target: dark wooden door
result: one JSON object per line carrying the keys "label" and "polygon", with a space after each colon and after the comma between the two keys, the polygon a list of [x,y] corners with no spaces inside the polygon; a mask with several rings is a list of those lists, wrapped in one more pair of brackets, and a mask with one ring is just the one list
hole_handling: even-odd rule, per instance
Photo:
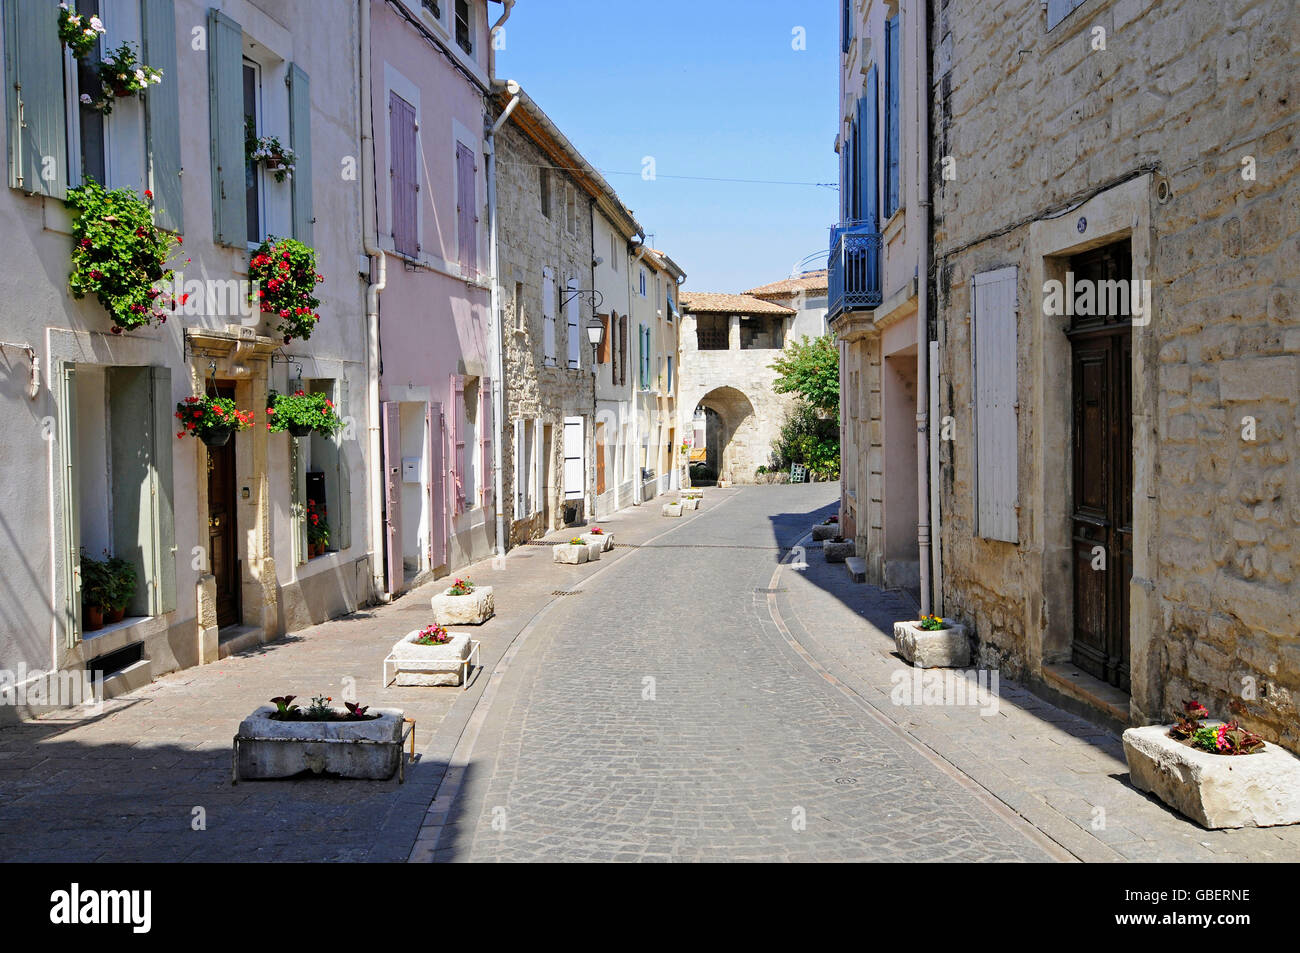
{"label": "dark wooden door", "polygon": [[[235,438],[233,435],[223,447],[208,447],[208,541],[211,570],[215,578],[217,624],[222,627],[240,624],[238,562],[236,536],[236,479]],[[233,388],[218,388],[218,396],[234,398]]]}
{"label": "dark wooden door", "polygon": [[[1094,295],[1092,313],[1072,315],[1069,333],[1072,347],[1073,485],[1072,528],[1074,588],[1074,623],[1072,660],[1076,666],[1128,692],[1130,687],[1129,588],[1132,572],[1132,428],[1131,383],[1132,349],[1131,300],[1102,293]],[[1132,273],[1129,245],[1126,241],[1075,257],[1070,263],[1077,289],[1092,281],[1094,289],[1106,287],[1099,282],[1128,281]]]}

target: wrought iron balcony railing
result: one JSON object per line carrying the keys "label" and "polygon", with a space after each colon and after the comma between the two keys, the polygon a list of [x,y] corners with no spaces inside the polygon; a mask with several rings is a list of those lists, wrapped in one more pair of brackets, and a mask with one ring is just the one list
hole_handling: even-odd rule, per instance
{"label": "wrought iron balcony railing", "polygon": [[881,284],[881,258],[882,240],[873,223],[859,222],[839,223],[831,228],[828,268],[828,320],[834,320],[846,311],[869,310],[878,307],[882,301]]}

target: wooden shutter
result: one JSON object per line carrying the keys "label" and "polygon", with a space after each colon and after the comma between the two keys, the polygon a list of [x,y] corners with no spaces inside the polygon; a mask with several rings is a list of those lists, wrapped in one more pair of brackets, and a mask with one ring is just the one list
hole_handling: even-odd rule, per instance
{"label": "wooden shutter", "polygon": [[416,117],[415,108],[394,92],[390,92],[389,114],[390,124],[390,165],[392,233],[396,252],[411,257],[417,257],[420,249],[418,237],[418,207],[419,173]]}
{"label": "wooden shutter", "polygon": [[63,51],[57,32],[57,6],[47,0],[5,0],[4,10],[7,135],[11,186],[32,193],[65,199],[68,184],[67,117],[64,92]]}
{"label": "wooden shutter", "polygon": [[456,148],[457,176],[457,199],[459,260],[463,275],[477,277],[478,269],[477,249],[478,219],[476,204],[476,164],[474,151],[459,141]]}
{"label": "wooden shutter", "polygon": [[564,499],[581,499],[584,494],[584,437],[583,430],[584,418],[580,417],[564,417],[563,447],[564,451]]}
{"label": "wooden shutter", "polygon": [[349,432],[350,383],[348,379],[344,378],[337,382],[335,400],[337,405],[336,412],[344,424],[335,436],[336,451],[335,458],[338,498],[335,504],[335,512],[331,528],[332,540],[339,551],[347,550],[352,546],[351,533],[352,524],[351,509],[351,491],[349,462],[350,456],[345,435]]}
{"label": "wooden shutter", "polygon": [[176,50],[177,42],[174,3],[170,0],[142,0],[143,58],[148,64],[162,70],[163,82],[150,88],[145,98],[145,118],[148,155],[148,177],[154,196],[154,218],[159,227],[178,233],[183,231],[183,208],[181,178],[179,79]]}
{"label": "wooden shutter", "polygon": [[619,386],[625,386],[627,382],[627,371],[630,361],[629,318],[626,314],[619,318],[620,333],[619,338]]}
{"label": "wooden shutter", "polygon": [[886,70],[885,123],[885,218],[891,215],[900,205],[900,155],[900,80],[899,17],[897,14],[887,22],[885,35],[886,47],[885,66]]}
{"label": "wooden shutter", "polygon": [[494,498],[493,459],[493,444],[494,422],[492,418],[493,405],[492,398],[492,379],[485,377],[480,378],[479,399],[480,471],[480,505],[486,508],[492,504]]}
{"label": "wooden shutter", "polygon": [[868,71],[864,97],[859,106],[861,111],[859,135],[861,142],[858,159],[859,216],[861,220],[873,226],[879,223],[879,173],[878,146],[879,140],[877,67],[873,64]]}
{"label": "wooden shutter", "polygon": [[581,343],[579,323],[580,311],[580,299],[577,293],[578,287],[577,279],[570,277],[565,284],[569,293],[565,308],[566,313],[568,365],[570,369],[579,369],[581,364]]}
{"label": "wooden shutter", "polygon": [[387,593],[399,592],[404,583],[404,566],[401,528],[402,524],[401,501],[402,489],[401,472],[400,405],[397,401],[385,401],[381,408],[383,422],[382,433],[383,472],[385,500],[385,564]]}
{"label": "wooden shutter", "polygon": [[605,314],[599,316],[603,331],[601,340],[601,344],[598,350],[598,362],[602,364],[609,363],[612,350],[611,331],[611,320],[609,315]]}
{"label": "wooden shutter", "polygon": [[239,24],[215,8],[208,10],[209,107],[214,229],[214,242],[239,248],[246,247],[248,237],[244,135],[242,30]]}
{"label": "wooden shutter", "polygon": [[1017,503],[1018,499],[1017,352],[1017,272],[1014,266],[976,275],[972,280],[972,379],[974,383],[974,428],[976,503],[976,533],[983,538],[1018,542]]}
{"label": "wooden shutter", "polygon": [[289,95],[290,147],[295,155],[295,169],[291,176],[293,236],[307,245],[313,244],[314,223],[313,198],[310,80],[308,74],[294,62],[289,68],[286,79]]}
{"label": "wooden shutter", "polygon": [[556,342],[555,338],[556,308],[555,280],[553,270],[544,267],[543,272],[543,352],[544,364],[553,366],[556,362]]}
{"label": "wooden shutter", "polygon": [[465,414],[464,391],[464,376],[452,374],[450,378],[450,400],[447,415],[449,429],[451,454],[449,473],[452,496],[452,510],[457,516],[465,511],[466,503],[463,482],[463,475],[465,471],[465,453],[464,430],[462,423]]}
{"label": "wooden shutter", "polygon": [[63,522],[63,579],[65,595],[63,618],[65,646],[72,647],[81,634],[81,605],[82,579],[79,565],[80,547],[79,479],[76,467],[78,439],[76,413],[76,373],[75,364],[63,364],[59,378],[58,405],[58,433]]}
{"label": "wooden shutter", "polygon": [[514,501],[513,518],[517,520],[524,515],[524,490],[528,464],[525,454],[525,433],[524,420],[521,418],[514,420],[513,466],[513,497]]}
{"label": "wooden shutter", "polygon": [[598,425],[595,442],[596,466],[596,495],[603,495],[606,491],[606,466],[605,429],[603,425]]}
{"label": "wooden shutter", "polygon": [[152,422],[151,467],[154,571],[157,584],[152,600],[151,614],[158,615],[176,609],[176,546],[174,508],[173,448],[176,442],[172,432],[175,402],[172,397],[170,368],[150,367],[151,380]]}

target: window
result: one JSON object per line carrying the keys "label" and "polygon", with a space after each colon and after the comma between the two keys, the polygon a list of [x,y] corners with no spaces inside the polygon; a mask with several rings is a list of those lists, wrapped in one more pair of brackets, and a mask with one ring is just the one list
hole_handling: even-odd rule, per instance
{"label": "window", "polygon": [[551,195],[550,170],[546,168],[539,168],[540,188],[540,195],[541,211],[544,217],[551,218]]}
{"label": "window", "polygon": [[[479,445],[480,422],[479,418],[480,400],[480,378],[467,376],[464,380],[463,406],[459,411],[463,416],[465,424],[461,439],[463,446],[473,448]],[[461,483],[461,492],[469,506],[473,506],[478,497],[480,475],[478,471],[478,454],[472,459],[466,460],[460,469]]]}
{"label": "window", "polygon": [[1047,0],[1047,30],[1051,30],[1063,20],[1075,9],[1083,4],[1087,0]]}
{"label": "window", "polygon": [[666,317],[669,322],[673,322],[676,305],[670,290],[667,295],[667,304]]}
{"label": "window", "polygon": [[473,56],[473,10],[471,0],[455,0],[455,41],[467,55]]}
{"label": "window", "polygon": [[394,248],[399,254],[414,258],[419,256],[418,223],[419,163],[417,117],[415,107],[395,92],[389,91],[389,125],[391,220]]}
{"label": "window", "polygon": [[568,230],[571,235],[577,236],[579,232],[578,213],[578,200],[576,190],[571,187],[567,189],[568,197],[568,212],[567,216],[568,224]]}
{"label": "window", "polygon": [[[263,206],[262,201],[263,186],[261,164],[245,159],[245,199],[247,230],[247,241],[254,245],[260,244],[262,237]],[[262,126],[260,120],[261,66],[246,58],[243,63],[243,110],[246,136],[262,136]]]}
{"label": "window", "polygon": [[478,227],[476,177],[476,162],[474,150],[463,143],[457,142],[456,148],[458,231],[459,261],[463,276],[477,277]]}
{"label": "window", "polygon": [[674,358],[670,354],[667,358],[667,385],[666,392],[671,395],[674,391]]}
{"label": "window", "polygon": [[728,350],[728,341],[729,321],[726,315],[699,315],[696,320],[697,350]]}
{"label": "window", "polygon": [[846,53],[849,51],[854,33],[854,28],[852,7],[853,0],[841,0],[842,6],[842,52]]}
{"label": "window", "polygon": [[1018,500],[1017,351],[1017,272],[1015,266],[977,274],[972,279],[971,351],[974,398],[976,535],[986,538],[1014,542],[1018,540],[1016,504]]}
{"label": "window", "polygon": [[879,222],[878,115],[878,82],[876,65],[872,64],[868,72],[864,95],[857,104],[857,144],[853,151],[855,184],[853,189],[854,203],[851,213],[852,220],[864,222],[874,226]]}
{"label": "window", "polygon": [[617,273],[619,271],[618,262],[619,256],[617,252],[617,236],[611,233],[610,240],[610,260],[613,271]]}
{"label": "window", "polygon": [[435,19],[440,21],[442,14],[438,0],[422,0],[422,6],[424,10],[429,12]]}
{"label": "window", "polygon": [[885,45],[885,87],[884,158],[885,180],[883,218],[888,219],[900,206],[900,72],[900,20],[897,14],[886,22]]}
{"label": "window", "polygon": [[647,276],[644,268],[641,268],[639,276],[639,295],[644,298],[647,296]]}
{"label": "window", "polygon": [[514,424],[514,486],[515,502],[513,520],[524,519],[536,512],[538,493],[536,483],[538,454],[536,447],[537,424],[534,420],[517,419]]}
{"label": "window", "polygon": [[579,288],[577,279],[570,277],[566,283],[565,304],[568,363],[569,369],[579,369],[581,365],[581,335],[579,326],[580,316],[580,297],[578,293]]}
{"label": "window", "polygon": [[[341,551],[350,547],[350,530],[351,526],[349,476],[343,431],[331,436],[312,433],[308,439],[290,440],[291,471],[305,475],[302,486],[293,485],[292,495],[302,494],[302,498],[292,500],[295,513],[304,514],[307,503],[327,521],[330,532],[325,551]],[[313,394],[325,394],[340,417],[347,416],[347,380],[320,378],[305,382],[304,390]],[[307,560],[305,549],[301,554],[302,562]]]}
{"label": "window", "polygon": [[742,350],[761,349],[778,349],[784,347],[783,334],[785,319],[781,317],[763,316],[748,316],[742,318],[740,329],[740,346]]}

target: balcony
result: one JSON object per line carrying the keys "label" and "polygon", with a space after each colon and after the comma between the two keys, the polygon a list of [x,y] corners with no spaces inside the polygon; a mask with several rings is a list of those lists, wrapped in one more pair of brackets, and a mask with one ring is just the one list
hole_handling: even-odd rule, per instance
{"label": "balcony", "polygon": [[830,235],[828,320],[833,321],[845,312],[874,309],[881,304],[881,236],[872,223],[850,222],[832,226]]}

